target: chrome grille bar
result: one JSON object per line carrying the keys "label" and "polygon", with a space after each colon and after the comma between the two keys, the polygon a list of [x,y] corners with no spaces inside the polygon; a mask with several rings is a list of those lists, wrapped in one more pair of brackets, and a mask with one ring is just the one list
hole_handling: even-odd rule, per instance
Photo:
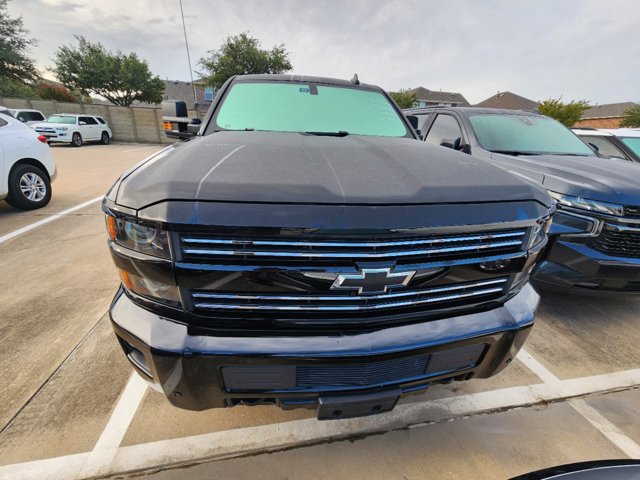
{"label": "chrome grille bar", "polygon": [[380,258],[431,255],[441,253],[449,253],[466,252],[519,246],[523,244],[520,239],[511,241],[495,242],[489,244],[467,245],[463,245],[454,247],[401,251],[393,251],[382,253],[342,252],[324,252],[302,251],[261,251],[239,250],[217,250],[186,248],[183,250],[185,254],[194,255],[227,256],[301,257],[310,258]]}
{"label": "chrome grille bar", "polygon": [[[236,295],[216,294],[204,292],[193,292],[193,296],[195,309],[218,310],[245,310],[306,311],[365,311],[396,308],[459,300],[499,293],[503,291],[508,278],[501,278],[490,280],[444,286],[409,292],[401,292],[370,296],[318,296],[314,297],[301,295],[300,296]],[[214,303],[201,301],[203,299],[218,300]],[[298,302],[294,305],[279,302],[287,301]],[[310,301],[317,301],[317,305],[304,304]],[[351,300],[352,304],[344,304],[346,300]],[[263,303],[269,301],[274,304]],[[229,304],[223,301],[230,300]],[[250,303],[238,303],[244,301]],[[332,303],[337,300],[338,304]]]}
{"label": "chrome grille bar", "polygon": [[239,245],[246,246],[272,246],[321,247],[358,248],[366,248],[397,247],[419,245],[429,245],[439,243],[464,242],[483,240],[489,240],[516,237],[522,237],[526,234],[525,230],[512,231],[486,234],[449,237],[397,241],[385,242],[340,242],[278,241],[219,239],[184,237],[181,240],[186,244],[222,245],[235,246]]}

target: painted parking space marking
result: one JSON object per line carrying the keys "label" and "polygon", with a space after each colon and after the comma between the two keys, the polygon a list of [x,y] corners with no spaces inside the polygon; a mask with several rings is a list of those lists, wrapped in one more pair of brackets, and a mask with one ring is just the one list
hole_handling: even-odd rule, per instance
{"label": "painted parking space marking", "polygon": [[[194,464],[208,461],[279,450],[295,446],[313,445],[322,442],[433,424],[473,415],[496,413],[517,408],[528,407],[629,389],[640,386],[640,368],[613,373],[495,390],[434,400],[399,405],[392,413],[374,416],[323,422],[318,422],[315,418],[251,427],[235,429],[117,448],[108,465],[100,459],[101,475],[114,475],[180,465],[186,463]],[[79,472],[78,479],[84,478],[81,473],[92,466],[92,452],[84,453],[27,462],[0,467],[0,477],[7,480],[28,479],[56,480],[69,478],[69,472]],[[633,444],[626,441],[626,448],[635,448]]]}
{"label": "painted parking space marking", "polygon": [[40,227],[51,222],[58,220],[70,214],[89,206],[102,200],[105,196],[100,196],[60,212],[50,214],[48,217],[13,231],[0,237],[0,244]]}
{"label": "painted parking space marking", "polygon": [[[567,403],[594,427],[610,440],[613,444],[631,458],[640,458],[640,446],[601,414],[581,399],[571,399]],[[522,348],[517,358],[543,381],[548,385],[560,385],[564,383],[525,350]]]}
{"label": "painted parking space marking", "polygon": [[139,377],[136,373],[132,373],[127,384],[118,401],[106,426],[89,456],[79,472],[78,478],[89,478],[107,473],[133,418],[147,391],[148,387],[147,383]]}

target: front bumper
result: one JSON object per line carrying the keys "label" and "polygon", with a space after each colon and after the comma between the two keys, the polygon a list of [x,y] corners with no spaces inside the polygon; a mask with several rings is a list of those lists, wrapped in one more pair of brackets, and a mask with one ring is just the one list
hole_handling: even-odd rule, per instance
{"label": "front bumper", "polygon": [[[275,403],[284,408],[325,406],[340,399],[342,407],[354,399],[361,399],[373,409],[364,413],[358,408],[344,411],[359,415],[391,410],[400,396],[424,391],[432,382],[488,377],[500,371],[514,358],[526,339],[533,324],[539,296],[528,283],[517,295],[500,307],[482,312],[353,335],[277,337],[222,337],[189,335],[187,326],[159,316],[135,304],[121,289],[114,300],[110,312],[114,329],[127,357],[140,375],[164,393],[172,404],[183,409],[195,410],[255,403]],[[377,395],[387,395],[383,406],[375,405]],[[307,372],[306,379],[301,380],[303,371]],[[330,385],[339,381],[341,385]]]}
{"label": "front bumper", "polygon": [[569,290],[576,293],[601,294],[615,293],[620,294],[640,294],[640,258],[620,257],[608,255],[592,248],[585,241],[585,237],[562,238],[561,236],[550,242],[550,246],[544,260],[538,264],[533,273],[533,283],[542,289],[559,290]]}

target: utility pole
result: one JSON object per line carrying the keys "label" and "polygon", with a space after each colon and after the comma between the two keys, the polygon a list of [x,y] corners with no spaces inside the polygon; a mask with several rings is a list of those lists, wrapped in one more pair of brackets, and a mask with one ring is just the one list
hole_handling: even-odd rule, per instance
{"label": "utility pole", "polygon": [[187,57],[189,66],[189,70],[191,82],[193,90],[194,98],[194,104],[197,110],[197,98],[196,87],[193,81],[193,75],[191,62],[190,57],[189,44],[188,46],[187,34],[182,3],[182,0],[179,0],[183,27]]}

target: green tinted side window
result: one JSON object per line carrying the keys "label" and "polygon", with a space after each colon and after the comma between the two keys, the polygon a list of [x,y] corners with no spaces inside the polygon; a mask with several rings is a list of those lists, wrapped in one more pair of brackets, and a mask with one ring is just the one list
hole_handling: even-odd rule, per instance
{"label": "green tinted side window", "polygon": [[640,156],[640,137],[628,137],[626,138],[622,138],[623,143],[629,147],[636,155]]}
{"label": "green tinted side window", "polygon": [[511,151],[541,153],[595,155],[593,151],[575,135],[559,123],[549,118],[525,115],[475,115],[470,117],[470,121],[479,142],[485,150],[496,151]]}
{"label": "green tinted side window", "polygon": [[247,129],[286,132],[347,132],[354,135],[361,135],[403,137],[409,134],[403,122],[387,98],[379,92],[353,88],[310,84],[265,82],[266,83],[238,83],[232,86],[224,99],[215,119],[218,128],[229,130],[243,130]]}

